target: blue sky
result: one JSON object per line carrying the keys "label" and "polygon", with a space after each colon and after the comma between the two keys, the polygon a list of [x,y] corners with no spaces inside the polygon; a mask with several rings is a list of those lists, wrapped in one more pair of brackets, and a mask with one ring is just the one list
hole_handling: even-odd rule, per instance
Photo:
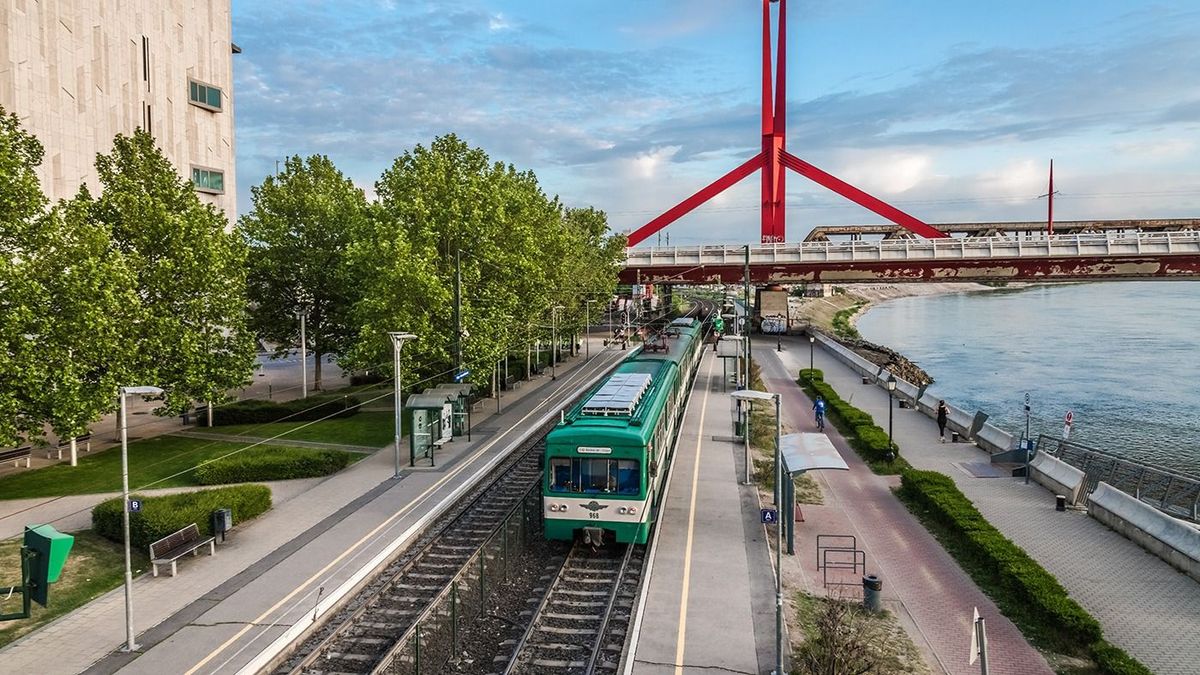
{"label": "blue sky", "polygon": [[[243,53],[235,57],[239,209],[250,209],[250,190],[288,154],[326,154],[366,191],[396,156],[441,134],[454,132],[498,159],[535,172],[545,190],[572,205],[601,207],[619,232],[639,226],[759,151],[761,5],[758,0],[462,0],[452,3],[411,0],[234,1],[233,34]],[[931,0],[790,0],[788,7],[788,150],[928,222],[1044,219],[1047,163],[1055,159],[1055,218],[1200,217],[1200,11],[1194,0],[1147,3],[1080,1],[943,2]],[[669,227],[672,244],[758,241],[758,181],[753,177]],[[815,224],[880,222],[880,218],[793,174],[788,183],[788,238],[799,240]]]}

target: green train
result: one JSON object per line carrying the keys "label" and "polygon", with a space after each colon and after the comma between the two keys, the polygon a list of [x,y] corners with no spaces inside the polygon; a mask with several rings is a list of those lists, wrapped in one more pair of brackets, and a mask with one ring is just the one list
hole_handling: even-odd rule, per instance
{"label": "green train", "polygon": [[572,540],[577,537],[597,547],[607,542],[645,543],[656,514],[678,426],[681,422],[684,405],[702,354],[704,323],[696,318],[676,319],[658,335],[622,362],[609,377],[586,394],[562,419],[546,438],[543,496],[544,532],[548,539]]}

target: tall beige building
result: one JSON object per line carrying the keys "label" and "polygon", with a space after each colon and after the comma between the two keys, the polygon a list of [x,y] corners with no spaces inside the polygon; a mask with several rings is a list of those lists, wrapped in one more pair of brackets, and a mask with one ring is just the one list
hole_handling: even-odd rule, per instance
{"label": "tall beige building", "polygon": [[192,179],[202,200],[222,208],[233,222],[236,212],[234,129],[232,85],[231,0],[0,0],[0,105],[20,118],[26,130],[36,135],[47,151],[40,171],[44,192],[53,200],[72,197],[83,182],[97,195],[100,187],[94,164],[97,153],[109,153],[116,134],[129,134],[139,127],[150,132],[183,177]]}

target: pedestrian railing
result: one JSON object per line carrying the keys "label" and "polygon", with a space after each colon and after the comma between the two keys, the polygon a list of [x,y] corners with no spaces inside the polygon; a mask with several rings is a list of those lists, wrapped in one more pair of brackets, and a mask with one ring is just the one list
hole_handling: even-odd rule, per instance
{"label": "pedestrian railing", "polygon": [[1183,473],[1122,457],[1072,441],[1063,440],[1042,434],[1039,438],[1035,452],[1044,452],[1086,473],[1084,493],[1090,495],[1102,481],[1174,517],[1200,523],[1200,479]]}

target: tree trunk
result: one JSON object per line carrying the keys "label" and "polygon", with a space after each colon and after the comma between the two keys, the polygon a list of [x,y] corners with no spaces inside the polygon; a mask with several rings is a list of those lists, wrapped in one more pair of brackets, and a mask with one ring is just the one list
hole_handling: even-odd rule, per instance
{"label": "tree trunk", "polygon": [[314,372],[313,390],[317,391],[322,389],[321,383],[322,381],[322,361],[323,353],[319,351],[314,350],[314,357],[315,361]]}

